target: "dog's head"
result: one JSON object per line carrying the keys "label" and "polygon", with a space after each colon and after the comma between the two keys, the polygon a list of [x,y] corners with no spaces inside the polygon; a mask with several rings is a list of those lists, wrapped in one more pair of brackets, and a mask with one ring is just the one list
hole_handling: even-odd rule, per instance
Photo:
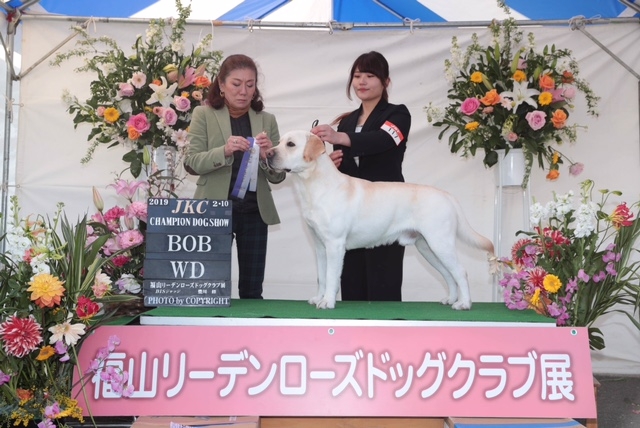
{"label": "dog's head", "polygon": [[325,147],[323,142],[315,135],[307,131],[298,131],[289,131],[281,137],[279,144],[271,149],[267,154],[267,162],[268,166],[276,170],[291,172],[296,173],[306,170],[321,155],[325,152]]}

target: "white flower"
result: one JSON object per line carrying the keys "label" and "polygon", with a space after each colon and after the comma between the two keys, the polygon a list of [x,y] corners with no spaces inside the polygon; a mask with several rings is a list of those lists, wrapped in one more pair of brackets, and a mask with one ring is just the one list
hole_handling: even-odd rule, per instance
{"label": "white flower", "polygon": [[169,108],[173,100],[173,95],[178,85],[177,81],[171,85],[172,86],[167,87],[167,79],[163,76],[161,77],[162,83],[161,85],[157,85],[153,83],[149,84],[149,87],[155,92],[146,102],[148,104],[152,104],[157,102],[161,104],[164,108]]}
{"label": "white flower", "polygon": [[574,194],[573,191],[569,191],[566,195],[556,197],[556,216],[563,216],[572,211],[573,198]]}
{"label": "white flower", "polygon": [[141,290],[140,284],[138,282],[132,274],[123,274],[120,279],[116,281],[116,285],[117,285],[121,293],[125,293],[138,294]]}
{"label": "white flower", "polygon": [[576,216],[574,232],[574,236],[578,238],[587,237],[593,233],[597,225],[597,218],[596,214],[597,210],[597,205],[592,202],[588,202],[580,205],[580,206],[576,211]]}
{"label": "white flower", "polygon": [[130,81],[130,82],[135,88],[139,89],[143,87],[146,82],[147,77],[145,73],[139,71],[134,73]]}
{"label": "white flower", "polygon": [[544,215],[544,208],[542,204],[535,202],[530,208],[530,222],[532,226],[536,226],[539,225]]}
{"label": "white flower", "polygon": [[76,345],[80,338],[85,332],[85,325],[81,323],[71,324],[70,321],[74,315],[70,314],[66,321],[60,324],[53,326],[48,329],[52,334],[49,341],[50,344],[54,344],[59,341],[64,340],[67,345],[72,346]]}
{"label": "white flower", "polygon": [[181,149],[187,146],[189,142],[188,139],[188,133],[186,130],[180,129],[181,130],[174,131],[171,136],[171,140],[175,142],[177,147]]}
{"label": "white flower", "polygon": [[528,89],[528,81],[518,82],[514,81],[513,91],[505,91],[500,94],[502,98],[511,98],[512,100],[511,104],[512,110],[515,113],[519,105],[524,102],[537,109],[537,103],[532,97],[540,94],[539,90],[533,89]]}

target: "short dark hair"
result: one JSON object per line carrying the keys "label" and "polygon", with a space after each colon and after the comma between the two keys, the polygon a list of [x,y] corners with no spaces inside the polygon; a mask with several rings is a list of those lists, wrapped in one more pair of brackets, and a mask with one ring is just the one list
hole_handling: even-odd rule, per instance
{"label": "short dark hair", "polygon": [[264,108],[264,104],[258,86],[258,71],[255,62],[248,56],[241,54],[235,54],[227,57],[221,65],[219,71],[208,89],[207,100],[208,105],[215,109],[220,109],[225,105],[224,98],[221,94],[220,85],[220,81],[224,82],[232,71],[242,69],[247,69],[252,71],[256,74],[255,93],[251,103],[251,107],[254,111],[261,112]]}
{"label": "short dark hair", "polygon": [[356,69],[360,72],[373,74],[380,79],[384,87],[382,95],[382,99],[388,102],[388,94],[386,86],[386,83],[389,78],[389,65],[385,57],[380,52],[372,51],[361,55],[354,61],[351,69],[348,83],[347,84],[347,96],[351,101],[351,85]]}

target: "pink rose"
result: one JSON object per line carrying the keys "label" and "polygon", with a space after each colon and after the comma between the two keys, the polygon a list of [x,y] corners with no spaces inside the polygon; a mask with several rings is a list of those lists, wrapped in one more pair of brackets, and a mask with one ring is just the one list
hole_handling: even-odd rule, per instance
{"label": "pink rose", "polygon": [[149,130],[151,126],[147,118],[145,113],[140,113],[130,117],[127,123],[127,127],[132,127],[141,134]]}
{"label": "pink rose", "polygon": [[154,112],[152,113],[159,117],[162,117],[164,109],[164,108],[159,106],[155,106],[152,111]]}
{"label": "pink rose", "polygon": [[565,98],[563,94],[563,89],[559,88],[556,88],[556,89],[549,91],[552,95],[552,103],[560,102],[565,100]]}
{"label": "pink rose", "polygon": [[203,95],[201,91],[195,90],[194,90],[191,95],[192,96],[194,100],[200,101],[203,99]]}
{"label": "pink rose", "polygon": [[162,117],[166,125],[171,126],[175,125],[178,119],[177,114],[172,108],[165,108],[163,112],[163,113]]}
{"label": "pink rose", "polygon": [[103,106],[99,106],[96,110],[96,115],[99,117],[103,117],[104,115],[104,111],[107,109]]}
{"label": "pink rose", "polygon": [[541,111],[537,110],[532,112],[527,113],[526,118],[529,125],[534,131],[540,129],[545,126],[547,114]]}
{"label": "pink rose", "polygon": [[191,103],[189,99],[185,97],[180,96],[176,96],[175,98],[174,96],[174,104],[177,111],[184,112],[189,111],[191,107]]}
{"label": "pink rose", "polygon": [[519,135],[514,132],[509,132],[508,136],[507,134],[507,139],[509,142],[513,142],[517,141]]}
{"label": "pink rose", "polygon": [[473,115],[476,112],[480,105],[480,101],[477,98],[473,97],[472,98],[468,98],[461,104],[460,109],[461,112],[466,115],[469,116]]}
{"label": "pink rose", "polygon": [[135,91],[135,90],[134,86],[130,83],[119,83],[119,85],[118,96],[123,97],[128,97],[133,95]]}
{"label": "pink rose", "polygon": [[489,114],[493,113],[494,109],[494,107],[492,106],[488,106],[483,109],[483,113],[485,114]]}

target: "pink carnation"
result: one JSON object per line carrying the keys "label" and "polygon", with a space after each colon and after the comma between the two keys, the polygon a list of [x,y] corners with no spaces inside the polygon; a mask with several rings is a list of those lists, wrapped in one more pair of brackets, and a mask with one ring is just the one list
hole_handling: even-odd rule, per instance
{"label": "pink carnation", "polygon": [[147,203],[142,201],[133,201],[127,209],[127,216],[134,217],[142,221],[147,222]]}
{"label": "pink carnation", "polygon": [[144,241],[144,237],[140,231],[136,230],[128,230],[117,235],[117,241],[119,246],[123,249],[134,247],[140,244]]}

